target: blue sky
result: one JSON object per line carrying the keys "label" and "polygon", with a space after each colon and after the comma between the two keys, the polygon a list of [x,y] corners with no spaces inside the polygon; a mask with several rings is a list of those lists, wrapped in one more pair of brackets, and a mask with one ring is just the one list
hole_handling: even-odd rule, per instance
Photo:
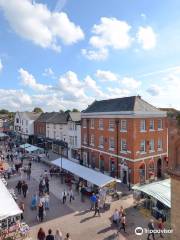
{"label": "blue sky", "polygon": [[156,106],[180,108],[179,94],[180,90],[180,17],[179,12],[180,4],[178,0],[171,1],[125,0],[85,0],[35,0],[0,0],[0,108],[7,108],[11,110],[32,110],[36,105],[47,111],[56,111],[60,109],[75,108],[83,109],[95,99],[103,99],[127,96],[140,94],[146,100]]}

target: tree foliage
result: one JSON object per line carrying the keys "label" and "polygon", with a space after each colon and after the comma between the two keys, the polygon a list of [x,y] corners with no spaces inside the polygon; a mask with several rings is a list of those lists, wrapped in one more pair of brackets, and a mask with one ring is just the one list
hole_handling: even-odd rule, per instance
{"label": "tree foliage", "polygon": [[43,110],[39,107],[35,107],[33,111],[33,112],[38,113],[43,113]]}

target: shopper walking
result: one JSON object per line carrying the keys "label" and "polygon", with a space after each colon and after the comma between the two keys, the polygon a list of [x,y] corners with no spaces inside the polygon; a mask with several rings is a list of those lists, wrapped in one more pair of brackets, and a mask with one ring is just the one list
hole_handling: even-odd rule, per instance
{"label": "shopper walking", "polygon": [[17,188],[18,194],[21,194],[22,186],[22,181],[18,181],[16,188]]}
{"label": "shopper walking", "polygon": [[97,200],[97,198],[95,194],[96,193],[92,193],[92,197],[91,195],[90,200],[91,205],[90,210],[94,210],[95,208],[95,204]]}
{"label": "shopper walking", "polygon": [[41,221],[42,222],[44,218],[44,207],[42,203],[39,204],[38,215],[39,221]]}
{"label": "shopper walking", "polygon": [[52,235],[52,230],[50,228],[48,231],[48,235],[46,236],[46,240],[54,240],[55,239],[53,233]]}
{"label": "shopper walking", "polygon": [[68,194],[69,194],[69,198],[70,204],[73,199],[74,201],[74,193],[72,189],[72,187],[71,187]]}
{"label": "shopper walking", "polygon": [[71,240],[70,235],[71,234],[67,233],[65,239],[63,240]]}
{"label": "shopper walking", "polygon": [[24,181],[23,180],[22,186],[22,190],[24,198],[26,198],[27,193],[28,189],[28,186],[26,182]]}
{"label": "shopper walking", "polygon": [[126,216],[123,212],[121,219],[121,225],[120,230],[123,229],[125,234],[126,230],[126,228],[125,230],[126,226]]}
{"label": "shopper walking", "polygon": [[164,229],[164,225],[162,219],[163,218],[159,218],[158,225],[158,229],[160,232],[160,237],[163,238],[164,238],[162,234],[162,230]]}
{"label": "shopper walking", "polygon": [[66,202],[67,197],[67,193],[65,189],[64,190],[62,193],[62,199],[64,205]]}
{"label": "shopper walking", "polygon": [[148,235],[147,240],[150,240],[150,236],[152,236],[153,240],[155,240],[155,236],[153,230],[154,232],[155,227],[154,226],[154,221],[152,218],[148,224],[148,228],[150,231],[150,233]]}
{"label": "shopper walking", "polygon": [[100,215],[100,201],[98,196],[97,199],[95,203],[95,211],[94,216],[96,216],[97,212],[99,217]]}
{"label": "shopper walking", "polygon": [[44,230],[41,228],[40,228],[37,235],[37,239],[40,240],[45,240],[46,236]]}
{"label": "shopper walking", "polygon": [[57,231],[56,229],[55,240],[63,240],[63,236],[61,231],[58,229]]}

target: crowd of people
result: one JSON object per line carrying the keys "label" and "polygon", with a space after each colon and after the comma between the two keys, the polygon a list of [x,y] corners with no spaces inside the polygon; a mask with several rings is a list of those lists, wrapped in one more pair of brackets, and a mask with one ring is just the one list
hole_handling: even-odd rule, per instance
{"label": "crowd of people", "polygon": [[37,235],[37,239],[40,240],[71,240],[70,235],[71,234],[67,233],[64,239],[63,236],[62,232],[58,229],[56,231],[54,235],[51,229],[48,230],[48,234],[46,236],[45,230],[44,232],[43,228],[40,228]]}

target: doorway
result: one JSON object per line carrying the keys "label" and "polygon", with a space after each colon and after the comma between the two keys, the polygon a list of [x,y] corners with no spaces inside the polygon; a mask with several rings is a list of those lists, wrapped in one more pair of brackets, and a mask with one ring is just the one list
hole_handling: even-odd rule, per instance
{"label": "doorway", "polygon": [[161,178],[162,176],[162,161],[160,157],[157,162],[157,178]]}

